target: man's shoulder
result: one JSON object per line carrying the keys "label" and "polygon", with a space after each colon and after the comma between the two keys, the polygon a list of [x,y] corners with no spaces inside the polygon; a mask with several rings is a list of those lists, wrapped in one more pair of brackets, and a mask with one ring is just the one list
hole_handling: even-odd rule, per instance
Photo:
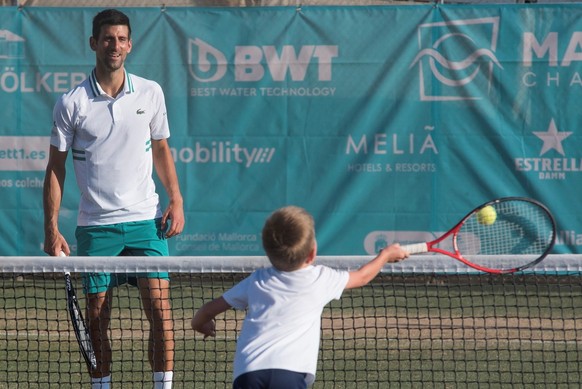
{"label": "man's shoulder", "polygon": [[150,89],[162,91],[160,84],[157,81],[133,74],[128,72],[127,74],[129,78],[130,82],[136,90],[142,89]]}
{"label": "man's shoulder", "polygon": [[77,102],[81,100],[85,100],[89,99],[91,94],[91,89],[90,80],[91,79],[87,78],[71,89],[60,96],[60,101],[64,104]]}

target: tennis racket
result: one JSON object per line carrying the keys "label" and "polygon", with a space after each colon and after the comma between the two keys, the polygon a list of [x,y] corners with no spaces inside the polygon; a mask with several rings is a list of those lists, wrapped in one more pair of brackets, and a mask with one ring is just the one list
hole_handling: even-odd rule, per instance
{"label": "tennis racket", "polygon": [[[64,276],[65,278],[66,293],[67,299],[67,306],[72,324],[78,344],[79,344],[81,353],[90,370],[93,370],[97,368],[96,357],[92,345],[89,332],[84,321],[81,309],[79,305],[69,272],[65,272]],[[67,256],[62,251],[59,256]]]}
{"label": "tennis racket", "polygon": [[452,229],[433,241],[402,246],[411,254],[417,254],[430,252],[443,254],[454,258],[471,267],[481,271],[498,274],[507,273],[513,273],[530,267],[542,261],[552,249],[556,238],[556,227],[554,218],[546,206],[535,200],[521,197],[507,197],[490,201],[477,207],[460,220]]}

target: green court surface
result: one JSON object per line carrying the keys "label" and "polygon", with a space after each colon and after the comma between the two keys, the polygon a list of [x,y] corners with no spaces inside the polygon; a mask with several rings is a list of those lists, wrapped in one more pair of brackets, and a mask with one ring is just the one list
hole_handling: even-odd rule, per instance
{"label": "green court surface", "polygon": [[[503,388],[576,387],[582,380],[582,286],[579,275],[552,276],[426,275],[391,275],[380,276],[368,287],[345,292],[341,300],[330,303],[324,312],[322,320],[322,337],[315,388]],[[47,273],[31,275],[3,274],[0,303],[0,382],[0,388],[67,388],[88,384],[88,376],[69,321],[65,302],[64,283],[60,274]],[[232,380],[232,363],[238,330],[242,324],[244,312],[229,311],[217,320],[217,338],[204,340],[190,329],[190,320],[195,309],[241,279],[242,274],[174,274],[172,285],[173,314],[176,338],[174,388],[229,388]],[[110,335],[114,348],[113,382],[124,388],[149,387],[152,373],[147,360],[147,323],[143,314],[136,288],[125,285],[116,289]],[[78,290],[80,301],[84,305],[83,294]],[[77,278],[75,283],[79,289],[82,282]]]}

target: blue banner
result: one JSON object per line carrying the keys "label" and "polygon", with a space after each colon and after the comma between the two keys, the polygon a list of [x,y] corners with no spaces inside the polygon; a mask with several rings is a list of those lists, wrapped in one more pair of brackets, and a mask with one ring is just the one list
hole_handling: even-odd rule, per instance
{"label": "blue banner", "polygon": [[[185,201],[187,225],[183,234],[170,240],[171,255],[262,255],[260,232],[266,216],[275,209],[288,203],[303,206],[315,215],[320,255],[371,254],[386,242],[414,242],[431,238],[450,228],[473,207],[499,196],[528,196],[544,202],[558,221],[557,253],[582,253],[582,210],[576,206],[578,193],[582,193],[582,154],[577,103],[582,95],[582,7],[577,4],[527,5],[429,5],[423,6],[204,8],[124,8],[132,20],[133,48],[125,65],[129,72],[158,81],[164,90],[172,134],[170,141]],[[53,104],[59,96],[85,79],[96,61],[88,43],[95,8],[30,8],[0,7],[0,131],[1,255],[41,255],[43,240],[42,186],[48,153]],[[78,193],[70,161],[60,217],[61,230],[74,247]]]}

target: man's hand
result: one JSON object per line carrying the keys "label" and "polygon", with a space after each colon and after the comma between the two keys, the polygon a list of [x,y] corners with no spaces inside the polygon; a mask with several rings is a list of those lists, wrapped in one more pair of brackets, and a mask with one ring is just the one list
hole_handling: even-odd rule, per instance
{"label": "man's hand", "polygon": [[165,211],[162,217],[162,229],[167,230],[165,234],[168,239],[174,236],[179,235],[183,231],[185,223],[184,213],[182,204],[178,204],[172,201]]}

